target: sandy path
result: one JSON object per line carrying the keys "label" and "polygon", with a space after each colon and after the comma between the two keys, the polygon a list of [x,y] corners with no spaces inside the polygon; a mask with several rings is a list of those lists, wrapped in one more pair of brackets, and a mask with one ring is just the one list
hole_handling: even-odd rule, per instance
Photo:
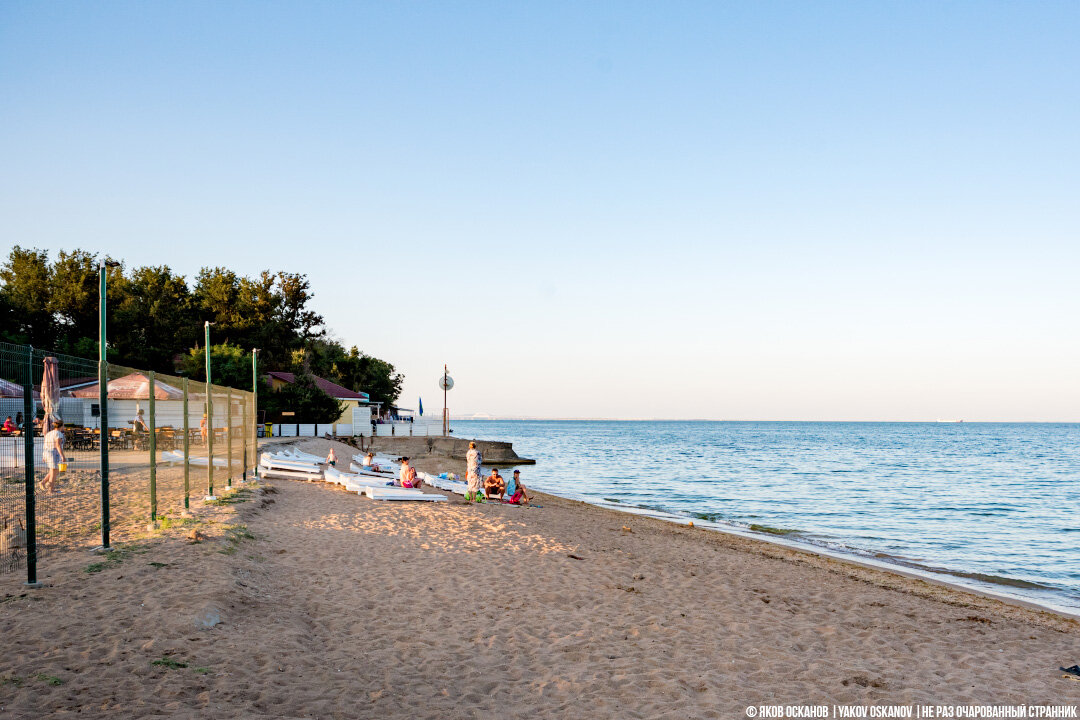
{"label": "sandy path", "polygon": [[[1080,661],[1080,627],[1071,621],[789,550],[545,497],[540,508],[374,502],[325,485],[276,481],[277,494],[229,508],[199,511],[211,539],[191,546],[175,531],[149,542],[116,568],[89,575],[80,569],[94,558],[73,552],[49,563],[49,587],[23,596],[8,582],[0,616],[5,649],[0,661],[0,717],[224,717],[425,718],[742,717],[746,705],[829,703],[856,704],[1079,703],[1080,683],[1061,678],[1057,666]],[[242,523],[256,539],[226,542],[224,525]],[[186,669],[150,665],[164,655],[189,664]],[[217,614],[222,623],[206,629],[200,619]],[[61,680],[59,687],[34,677],[38,672]]]}

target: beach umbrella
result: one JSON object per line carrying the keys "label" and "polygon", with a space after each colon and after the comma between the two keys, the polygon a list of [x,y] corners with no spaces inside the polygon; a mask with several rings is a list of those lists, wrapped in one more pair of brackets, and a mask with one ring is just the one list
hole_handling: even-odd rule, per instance
{"label": "beach umbrella", "polygon": [[60,418],[56,411],[59,393],[58,360],[54,357],[45,357],[44,362],[44,372],[41,387],[41,399],[45,415],[43,427],[44,432],[49,432]]}
{"label": "beach umbrella", "polygon": [[423,408],[422,399],[421,397],[418,401],[418,411],[420,416],[423,416]]}

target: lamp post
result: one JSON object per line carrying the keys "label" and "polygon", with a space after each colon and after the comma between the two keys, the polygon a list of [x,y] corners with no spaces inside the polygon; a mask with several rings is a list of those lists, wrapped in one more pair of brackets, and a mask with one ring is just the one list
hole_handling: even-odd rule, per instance
{"label": "lamp post", "polygon": [[450,431],[449,424],[449,417],[447,403],[447,396],[448,390],[454,388],[454,381],[448,374],[447,366],[444,363],[444,375],[439,379],[438,384],[439,388],[443,390],[444,394],[443,425],[443,436],[447,437]]}

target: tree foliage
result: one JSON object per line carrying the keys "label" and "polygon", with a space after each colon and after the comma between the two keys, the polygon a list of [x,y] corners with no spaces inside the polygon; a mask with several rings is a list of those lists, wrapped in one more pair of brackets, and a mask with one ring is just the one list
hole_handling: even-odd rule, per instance
{"label": "tree foliage", "polygon": [[[261,409],[265,411],[266,421],[277,422],[314,423],[332,423],[338,420],[345,410],[344,404],[331,397],[317,386],[311,374],[305,373],[298,373],[293,383],[284,386],[277,390],[271,391],[268,384],[261,388],[259,396]],[[283,412],[294,412],[292,416],[284,416]]]}
{"label": "tree foliage", "polygon": [[[259,369],[290,371],[302,376],[319,375],[350,389],[369,393],[374,401],[392,404],[400,394],[403,376],[389,363],[328,339],[323,317],[311,307],[314,296],[306,275],[265,270],[256,277],[243,277],[224,267],[202,268],[192,283],[165,265],[129,268],[122,266],[107,268],[108,359],[130,366],[205,380],[204,322],[210,320],[213,382],[246,390],[251,388],[251,348],[259,348]],[[15,246],[0,267],[0,340],[92,358],[98,355],[98,255],[80,250],[60,251],[51,263],[46,251]],[[326,418],[338,404],[311,382],[274,400],[301,399],[310,417]]]}

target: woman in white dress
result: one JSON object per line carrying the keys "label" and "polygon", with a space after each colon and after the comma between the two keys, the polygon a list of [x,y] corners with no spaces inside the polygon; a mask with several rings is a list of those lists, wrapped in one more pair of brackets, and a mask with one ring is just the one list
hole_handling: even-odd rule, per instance
{"label": "woman in white dress", "polygon": [[466,475],[467,489],[466,500],[478,499],[481,497],[482,483],[480,476],[480,469],[482,461],[482,456],[480,452],[476,447],[476,442],[470,442],[469,449],[466,454]]}
{"label": "woman in white dress", "polygon": [[43,440],[43,457],[47,470],[46,475],[42,482],[42,489],[51,494],[56,492],[59,478],[60,466],[67,462],[63,449],[64,439],[63,428],[65,424],[61,421],[57,421],[53,429],[47,432]]}

